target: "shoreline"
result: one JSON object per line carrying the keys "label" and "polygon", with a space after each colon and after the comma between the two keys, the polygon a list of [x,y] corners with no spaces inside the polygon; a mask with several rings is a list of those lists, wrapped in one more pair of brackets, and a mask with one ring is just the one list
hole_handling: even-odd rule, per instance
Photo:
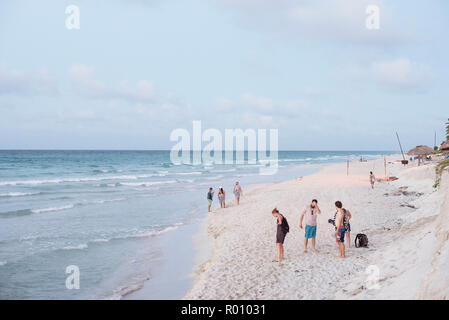
{"label": "shoreline", "polygon": [[[154,275],[144,281],[138,286],[133,288],[128,292],[121,296],[121,300],[156,300],[165,299],[169,300],[182,299],[192,288],[195,282],[198,269],[211,258],[212,250],[210,237],[207,231],[208,221],[210,215],[219,210],[217,198],[214,202],[215,207],[213,210],[198,221],[181,226],[172,232],[161,235],[156,239],[158,245],[163,253],[160,259],[161,265],[153,264],[154,270]],[[325,166],[325,164],[310,165],[311,164],[303,164],[290,169],[297,171],[305,176],[311,174],[321,166]],[[245,185],[245,194],[253,192],[273,184],[284,182],[273,181],[260,183],[261,182],[250,183]],[[226,209],[235,205],[235,200],[232,194],[228,196],[227,206]],[[178,255],[179,249],[179,245],[183,246],[182,254]],[[184,268],[179,268],[180,264]]]}
{"label": "shoreline", "polygon": [[[189,295],[197,283],[198,279],[204,271],[204,267],[212,258],[214,249],[212,243],[213,238],[208,231],[209,222],[213,214],[219,214],[222,209],[223,208],[215,207],[207,217],[201,222],[197,232],[192,238],[196,243],[194,247],[195,249],[195,255],[194,259],[196,261],[191,271],[192,284],[183,297],[183,299],[190,299]],[[314,164],[306,164],[298,165],[291,169],[297,170],[303,174],[294,179],[292,179],[262,183],[256,183],[250,184],[245,187],[244,195],[250,194],[252,193],[274,185],[294,181],[300,181],[305,177],[317,174],[324,168],[338,164],[342,164],[344,162],[338,162],[334,163]],[[227,201],[227,205],[226,209],[236,206],[234,197],[231,201]]]}
{"label": "shoreline", "polygon": [[[205,212],[204,216],[198,220],[181,226],[171,232],[158,236],[153,245],[159,247],[161,255],[157,263],[152,263],[152,276],[151,276],[138,285],[131,286],[128,291],[119,298],[123,300],[154,300],[165,299],[169,300],[182,299],[191,289],[195,282],[197,271],[201,266],[210,259],[212,250],[211,245],[211,240],[207,231],[207,223],[210,215],[218,210],[222,210],[219,206],[217,198],[215,196],[213,207],[214,208],[210,214]],[[244,194],[259,190],[267,186],[283,182],[274,180],[276,181],[264,182],[245,182],[244,189]],[[312,174],[318,168],[324,164],[309,165],[311,164],[303,164],[288,169],[304,176]],[[229,191],[227,196],[226,209],[235,205],[235,200],[233,194]],[[204,205],[206,211],[207,211],[206,205]]]}
{"label": "shoreline", "polygon": [[[368,174],[372,170],[377,177],[384,176],[383,158],[364,162],[350,161],[350,175],[346,178],[346,163],[337,163],[318,165],[319,171],[303,178],[268,184],[246,193],[239,207],[230,206],[226,211],[215,209],[207,219],[208,238],[211,242],[210,258],[195,269],[195,279],[194,284],[183,299],[356,299],[398,298],[410,297],[410,293],[395,292],[392,288],[410,282],[387,275],[391,270],[400,269],[401,259],[393,259],[394,256],[407,259],[402,253],[390,249],[389,245],[394,246],[394,239],[403,237],[409,240],[400,246],[407,252],[413,252],[413,235],[409,230],[417,230],[414,224],[433,223],[439,210],[434,205],[429,209],[424,205],[436,199],[439,205],[446,194],[443,189],[432,190],[434,170],[432,163],[419,167],[411,166],[405,167],[394,161],[402,159],[400,155],[387,156],[388,164],[387,176],[398,176],[400,180],[376,183],[374,191],[369,189]],[[357,233],[367,233],[370,243],[369,248],[347,248],[347,258],[339,263],[336,259],[337,248],[327,221],[333,214],[332,203],[336,200],[341,200],[353,214],[351,238],[352,243]],[[318,198],[322,213],[318,223],[317,246],[319,253],[303,253],[303,231],[297,227],[300,211],[314,197]],[[288,218],[291,232],[287,236],[285,246],[286,260],[278,264],[270,263],[275,254],[274,236],[275,232],[273,220],[269,214],[275,206]],[[379,268],[379,280],[383,290],[366,290],[366,272],[371,265]],[[380,253],[386,253],[388,263],[372,263]],[[428,266],[429,256],[422,256],[422,264]],[[421,296],[417,288],[413,293],[413,297]],[[413,274],[420,279],[425,275]]]}
{"label": "shoreline", "polygon": [[[201,272],[203,267],[212,257],[213,251],[213,247],[211,242],[212,238],[208,231],[209,220],[212,214],[216,214],[224,209],[216,206],[199,224],[197,231],[192,237],[194,252],[193,263],[194,267],[190,271],[189,276],[192,277],[190,286],[181,299],[184,299],[194,287],[200,272]],[[293,168],[304,175],[295,179],[302,178],[305,176],[316,174],[309,171],[319,171],[322,167],[331,164],[317,164],[315,165],[307,164],[295,166],[297,167]],[[273,182],[257,183],[251,183],[245,186],[244,194],[241,199],[243,199],[245,194],[255,192],[271,185],[286,182],[284,181],[271,181]],[[235,207],[235,199],[231,193],[232,200],[226,202],[226,208]]]}
{"label": "shoreline", "polygon": [[123,295],[120,299],[125,300],[174,300],[182,298],[187,290],[192,287],[193,281],[190,272],[186,271],[196,267],[195,260],[195,249],[191,240],[199,234],[201,234],[200,230],[201,224],[192,223],[181,226],[170,233],[163,234],[153,241],[152,245],[160,248],[161,256],[151,264],[152,275],[139,286]]}

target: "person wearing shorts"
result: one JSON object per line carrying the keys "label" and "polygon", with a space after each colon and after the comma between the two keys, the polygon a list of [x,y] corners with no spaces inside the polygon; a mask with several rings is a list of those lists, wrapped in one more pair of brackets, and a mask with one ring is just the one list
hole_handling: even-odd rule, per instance
{"label": "person wearing shorts", "polygon": [[339,242],[344,243],[345,234],[345,232],[346,234],[344,225],[337,227],[336,240],[336,242],[339,243]]}
{"label": "person wearing shorts", "polygon": [[[344,215],[343,219],[343,223],[345,230],[345,234],[347,245],[350,249],[351,245],[351,241],[350,237],[351,227],[350,220],[352,219],[352,215],[350,211],[348,209],[344,208],[342,208],[342,211]],[[335,221],[338,211],[337,211],[334,216],[334,221]]]}
{"label": "person wearing shorts", "polygon": [[212,187],[210,187],[209,190],[208,194],[207,192],[208,208],[208,212],[211,212],[211,204],[212,206],[214,192]]}
{"label": "person wearing shorts", "polygon": [[237,206],[238,204],[239,206],[240,197],[242,193],[242,190],[241,185],[240,187],[238,180],[235,184],[233,191],[233,192],[235,196]]}
{"label": "person wearing shorts", "polygon": [[220,205],[221,208],[225,208],[225,193],[223,188],[221,187],[220,186],[218,194],[218,198]]}
{"label": "person wearing shorts", "polygon": [[335,201],[335,205],[337,212],[335,218],[336,234],[335,232],[336,237],[336,241],[338,245],[340,255],[338,256],[341,258],[345,258],[345,248],[344,244],[345,232],[346,230],[344,224],[344,218],[345,214],[342,209],[342,203],[339,201]]}
{"label": "person wearing shorts", "polygon": [[321,213],[317,203],[317,199],[313,199],[310,205],[306,206],[302,212],[300,218],[300,228],[303,229],[303,221],[305,217],[305,224],[306,222],[305,229],[304,252],[307,252],[308,243],[308,239],[312,239],[312,250],[317,253],[316,246],[316,239],[317,219],[317,215]]}

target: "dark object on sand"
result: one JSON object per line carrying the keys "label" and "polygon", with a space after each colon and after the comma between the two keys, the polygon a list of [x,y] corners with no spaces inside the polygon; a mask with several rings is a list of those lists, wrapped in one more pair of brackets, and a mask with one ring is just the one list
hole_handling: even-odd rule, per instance
{"label": "dark object on sand", "polygon": [[407,165],[408,164],[408,160],[401,160],[401,162],[403,165]]}
{"label": "dark object on sand", "polygon": [[335,226],[335,220],[331,219],[329,219],[328,222],[329,223]]}
{"label": "dark object on sand", "polygon": [[400,204],[400,207],[409,207],[407,208],[417,209],[415,206],[407,203],[402,203],[404,204]]}
{"label": "dark object on sand", "polygon": [[368,237],[364,234],[358,233],[355,239],[355,245],[357,248],[360,247],[368,247]]}

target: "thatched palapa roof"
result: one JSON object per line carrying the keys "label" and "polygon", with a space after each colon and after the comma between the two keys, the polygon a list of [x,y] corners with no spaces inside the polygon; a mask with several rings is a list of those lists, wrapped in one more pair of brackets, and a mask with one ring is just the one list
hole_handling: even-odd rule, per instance
{"label": "thatched palapa roof", "polygon": [[417,155],[415,156],[424,155],[428,155],[434,153],[434,150],[428,146],[420,145],[412,149],[406,154],[411,155]]}
{"label": "thatched palapa roof", "polygon": [[447,141],[443,143],[440,147],[440,150],[443,151],[449,151],[449,140],[447,140]]}

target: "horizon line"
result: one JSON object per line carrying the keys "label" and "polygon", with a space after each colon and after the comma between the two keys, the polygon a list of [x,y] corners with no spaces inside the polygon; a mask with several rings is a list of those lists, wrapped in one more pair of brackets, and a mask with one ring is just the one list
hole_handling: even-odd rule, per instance
{"label": "horizon line", "polygon": [[[166,151],[170,152],[170,149],[36,149],[1,149],[0,147],[0,151]],[[396,152],[399,150],[373,150],[363,149],[341,150],[334,150],[330,149],[328,150],[324,149],[316,150],[299,149],[293,150],[294,149],[286,150],[276,150],[279,152],[293,152],[297,151],[312,152],[320,152],[324,151],[329,152],[352,152],[356,151],[361,152],[359,151],[374,152]],[[259,150],[216,150],[217,152],[220,151],[224,152],[228,151],[237,152],[249,152],[247,151],[255,152],[259,152]],[[188,152],[202,152],[205,150],[191,150]],[[267,152],[268,150],[264,150]]]}

